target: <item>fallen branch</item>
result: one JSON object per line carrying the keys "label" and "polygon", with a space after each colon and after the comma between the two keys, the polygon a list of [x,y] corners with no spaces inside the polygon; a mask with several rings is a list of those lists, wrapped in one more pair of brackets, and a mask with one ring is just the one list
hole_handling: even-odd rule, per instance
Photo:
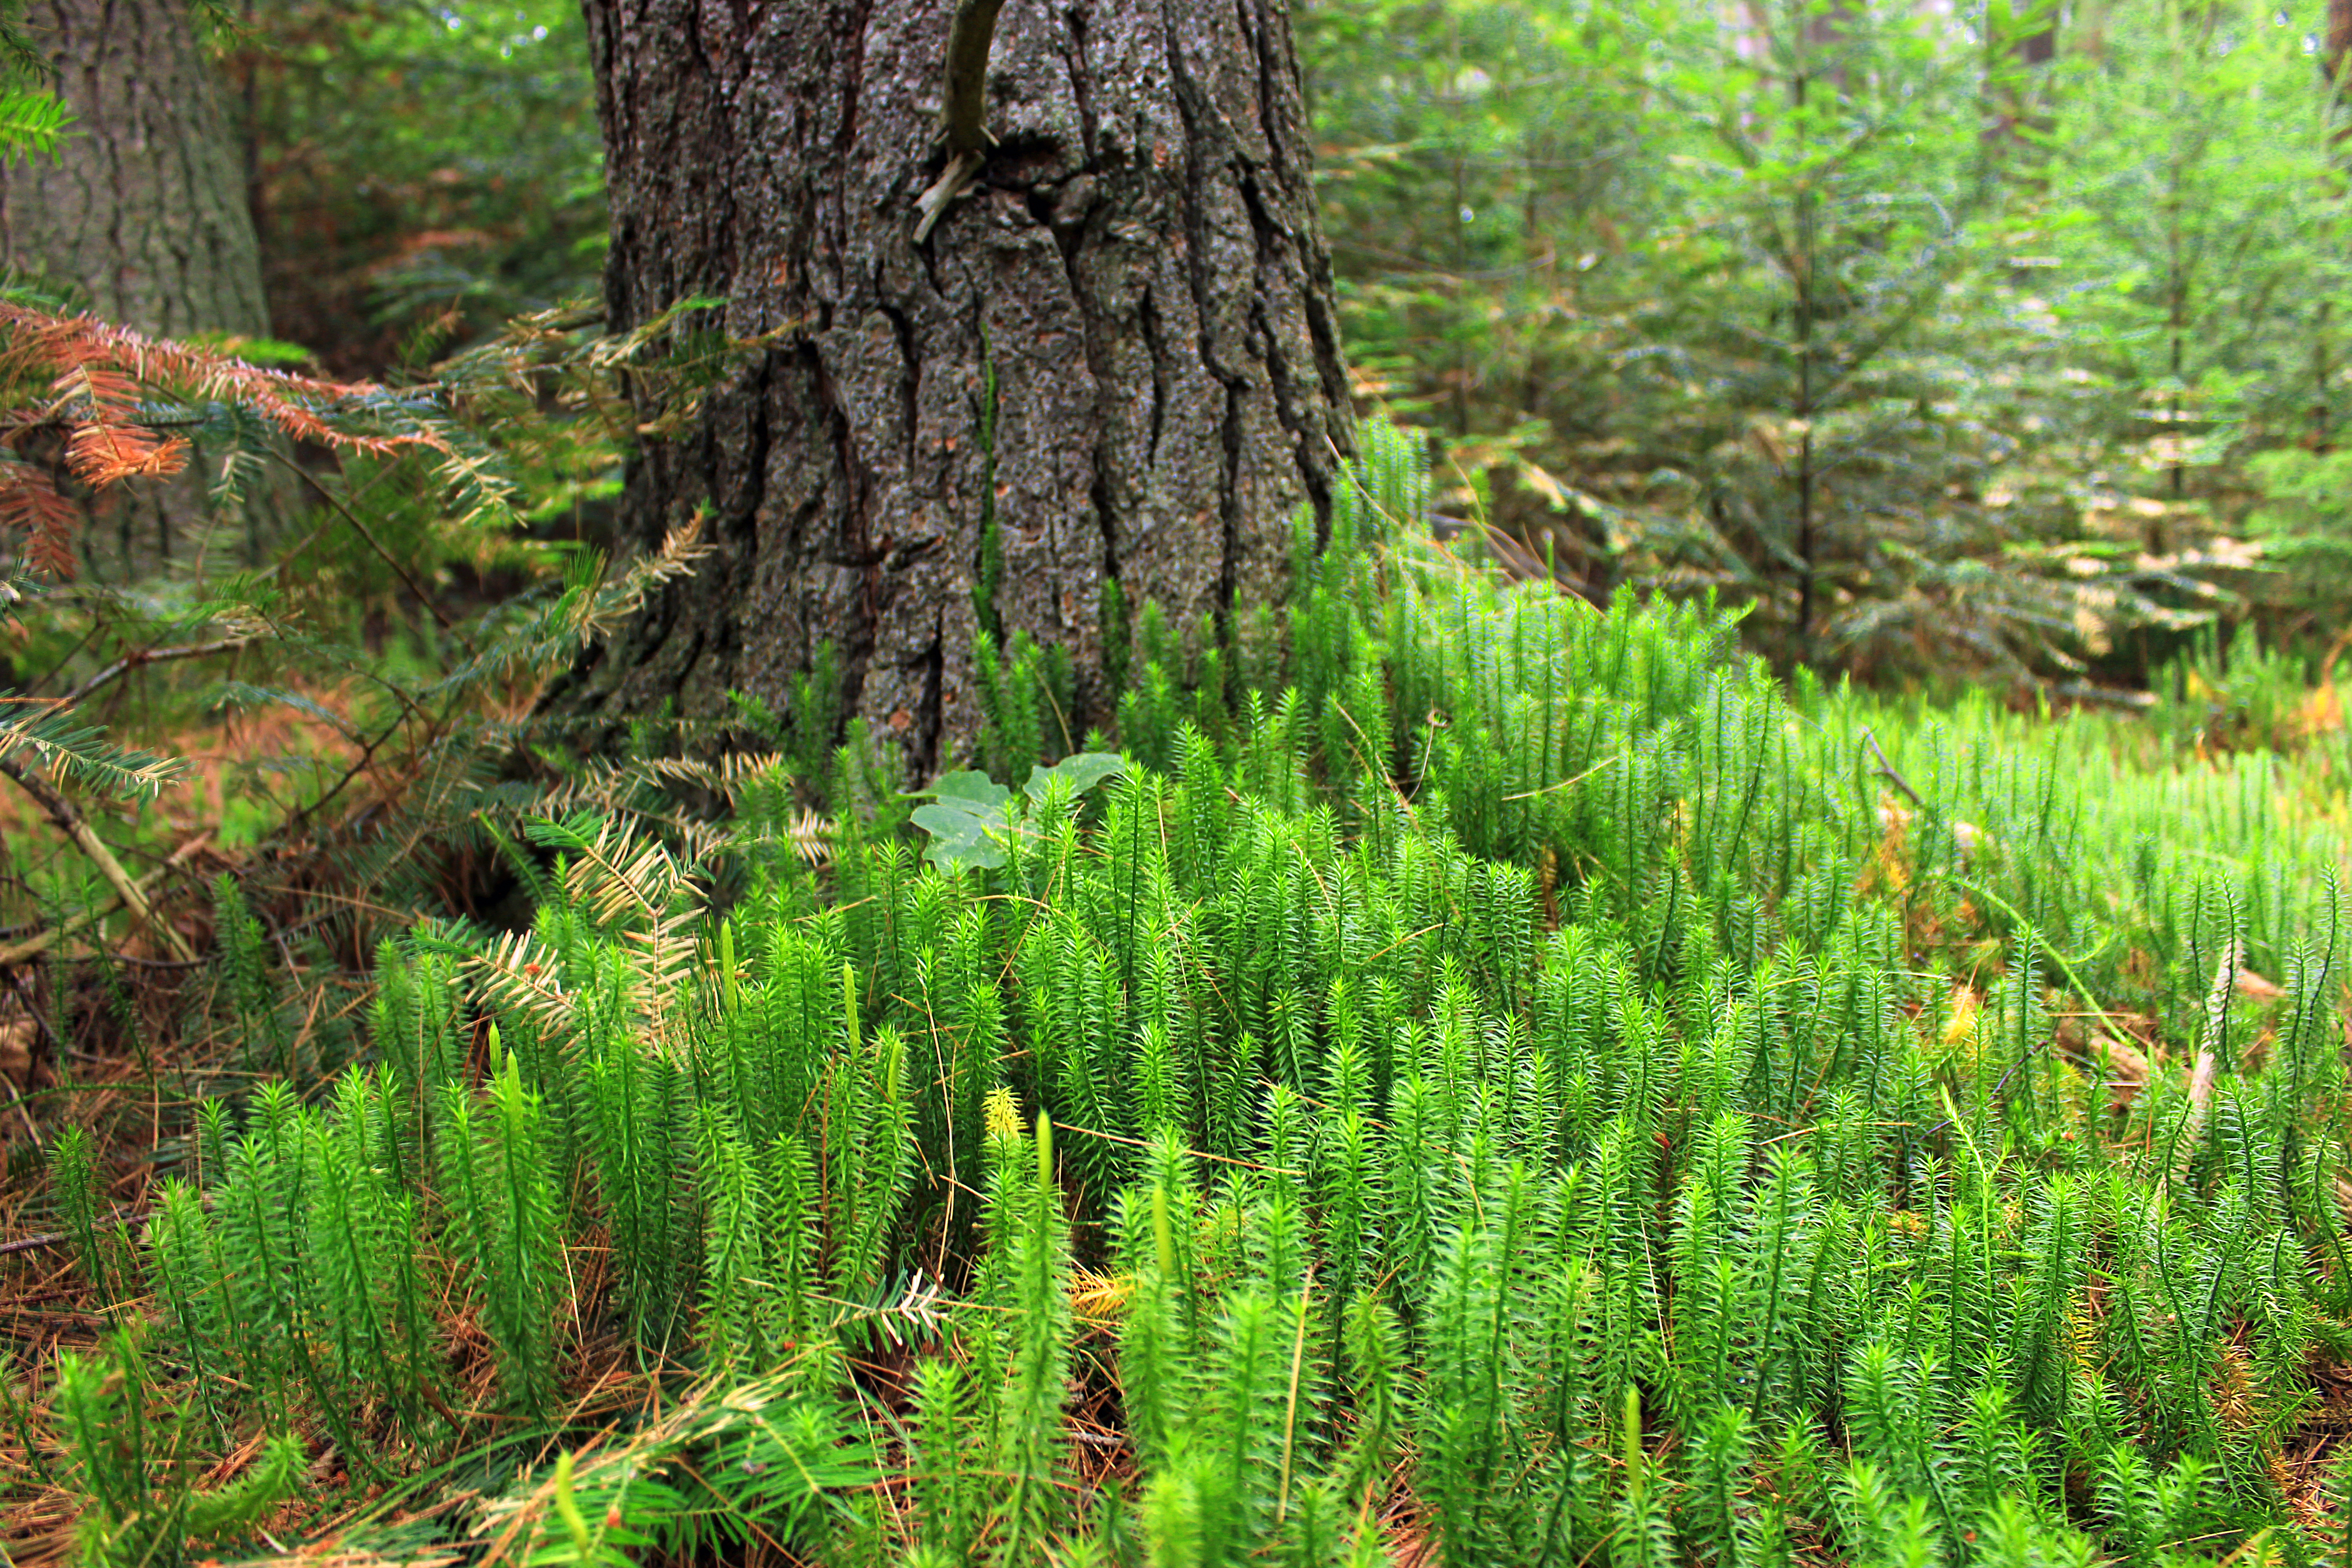
{"label": "fallen branch", "polygon": [[[26,962],[125,906],[119,890],[113,900],[84,910],[58,926],[45,930],[19,942],[0,949],[0,969]],[[132,890],[142,895],[140,908],[145,908],[144,895],[212,840],[210,834],[201,834],[179,848],[163,865],[132,885]],[[200,961],[181,943],[181,955],[173,962],[193,965]]]}
{"label": "fallen branch", "polygon": [[1874,771],[1903,793],[1915,807],[1922,807],[1925,804],[1920,795],[1890,763],[1871,729],[1864,728],[1861,737],[1877,760],[1877,766]]}
{"label": "fallen branch", "polygon": [[[0,1242],[0,1256],[8,1256],[62,1244],[71,1239],[71,1234],[67,1232],[47,1232]],[[114,1206],[105,1217],[105,1225],[112,1227],[141,1217],[147,1212],[139,1205],[126,1205]],[[211,1193],[207,1192],[204,1196],[205,1206],[209,1210],[212,1205]]]}
{"label": "fallen branch", "polygon": [[141,887],[131,878],[73,805],[41,776],[11,755],[0,754],[0,772],[15,781],[90,860],[136,920],[152,929],[176,959],[191,961],[194,955],[180,934],[156,920]]}

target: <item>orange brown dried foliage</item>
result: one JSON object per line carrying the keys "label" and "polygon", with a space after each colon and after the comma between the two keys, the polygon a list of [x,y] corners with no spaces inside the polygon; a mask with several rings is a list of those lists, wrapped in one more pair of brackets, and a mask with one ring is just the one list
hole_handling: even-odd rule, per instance
{"label": "orange brown dried foliage", "polygon": [[241,406],[284,437],[338,451],[384,454],[418,445],[446,452],[446,443],[428,430],[367,431],[345,416],[385,394],[373,383],[340,382],[255,367],[221,350],[147,336],[89,315],[58,316],[0,300],[0,524],[26,535],[25,555],[36,568],[66,578],[76,574],[73,536],[84,512],[59,487],[57,468],[28,454],[34,437],[62,432],[64,473],[93,492],[137,479],[166,478],[184,468],[192,448],[185,437],[158,426],[155,409],[178,405],[226,403]]}

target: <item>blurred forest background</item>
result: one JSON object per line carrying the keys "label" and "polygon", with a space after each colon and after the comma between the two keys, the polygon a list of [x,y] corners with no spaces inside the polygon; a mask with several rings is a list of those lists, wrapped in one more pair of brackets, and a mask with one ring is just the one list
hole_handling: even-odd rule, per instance
{"label": "blurred forest background", "polygon": [[[1510,564],[1600,603],[1622,588],[1745,605],[1750,645],[1774,659],[1901,686],[1990,680],[2032,698],[2228,710],[2210,729],[2272,728],[2260,691],[2315,678],[2336,646],[2352,522],[2347,516],[2347,231],[2343,69],[2352,17],[2231,0],[2089,0],[2074,7],[1750,0],[1713,7],[1520,0],[1303,0],[1295,10],[1358,394],[1426,436],[1439,458],[1444,531],[1468,528]],[[604,229],[592,78],[581,16],[566,5],[246,4],[196,15],[257,242],[269,328],[240,349],[343,380],[410,381],[520,315],[595,300]],[[415,581],[378,560],[329,563],[323,578],[381,639],[432,636],[426,582],[479,603],[551,564],[473,533],[437,543],[425,522],[383,542]],[[601,543],[618,450],[573,428],[522,491],[540,536]]]}
{"label": "blurred forest background", "polygon": [[[2351,260],[2341,76],[2352,23],[2310,4],[2101,0],[2076,5],[1641,4],[1304,0],[1295,9],[1358,390],[1437,447],[1444,508],[1526,574],[1545,569],[1596,602],[1622,588],[1750,605],[1746,634],[1768,656],[1891,683],[1984,679],[2065,700],[2207,701],[2283,656],[2308,679],[2335,646],[2347,577],[2348,313],[2334,309]],[[594,297],[604,230],[592,80],[575,6],[247,4],[204,21],[258,237],[272,336],[334,377],[400,380],[523,312]],[[544,531],[594,540],[614,476],[581,470],[533,500]]]}
{"label": "blurred forest background", "polygon": [[2344,331],[2343,19],[2311,7],[2150,3],[2013,5],[1306,5],[1301,15],[1322,144],[1325,204],[1364,389],[1440,434],[1461,507],[1500,526],[1591,597],[1625,587],[1751,605],[1748,635],[1770,656],[1885,679],[2035,680],[2060,696],[2099,697],[2155,680],[2171,662],[2236,640],[2324,658],[2342,600]]}

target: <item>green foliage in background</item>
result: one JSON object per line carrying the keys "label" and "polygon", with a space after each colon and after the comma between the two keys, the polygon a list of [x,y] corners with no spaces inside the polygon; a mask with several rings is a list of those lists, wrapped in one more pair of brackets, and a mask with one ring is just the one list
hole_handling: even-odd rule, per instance
{"label": "green foliage in background", "polygon": [[[2344,534],[2336,446],[2345,420],[2343,113],[2326,89],[2324,18],[2252,4],[2148,0],[1928,9],[1899,1],[1775,0],[1727,9],[1567,0],[1311,0],[1296,16],[1318,139],[1320,189],[1360,395],[1432,431],[1444,516],[1498,529],[1495,549],[1524,574],[1553,570],[1597,603],[1623,584],[1750,608],[1740,635],[1781,668],[1799,659],[1899,682],[1979,676],[2063,689],[2139,685],[2200,626],[2248,624],[2311,661],[2338,628]],[[376,9],[284,5],[215,28],[252,164],[279,336],[308,343],[333,367],[371,374],[485,333],[503,316],[592,292],[604,220],[583,26],[574,7],[506,5]],[[1056,700],[1049,680],[1037,721],[1008,708],[991,765],[1018,774]],[[1056,652],[1004,647],[982,662],[1024,688]],[[597,538],[604,495],[577,492],[567,521]]]}
{"label": "green foliage in background", "polygon": [[[2272,641],[2314,656],[2336,629],[2342,535],[2336,454],[2345,396],[2341,121],[2323,76],[2324,19],[2254,5],[2155,0],[1956,9],[1787,0],[1726,10],[1564,0],[1313,0],[1297,16],[1318,143],[1321,193],[1360,392],[1433,432],[1444,512],[1497,526],[1519,571],[1555,569],[1597,602],[1622,584],[1754,606],[1741,635],[1781,667],[1797,658],[1900,680],[1978,674],[2063,685],[2138,683],[2199,624],[2255,622]],[[294,3],[213,25],[255,182],[278,330],[344,372],[373,374],[593,287],[604,220],[583,26],[574,7],[504,5],[320,10]],[[572,509],[598,526],[599,496]]]}
{"label": "green foliage in background", "polygon": [[1320,142],[1323,202],[1361,384],[1444,434],[1449,508],[1501,527],[1520,571],[1552,569],[1599,598],[1623,584],[1755,606],[1743,633],[1762,652],[1896,678],[2137,681],[2200,623],[2252,621],[2314,655],[2337,627],[2342,524],[2333,482],[2347,388],[2339,313],[2346,243],[2339,116],[2321,71],[2324,17],[2265,6],[2129,0],[2081,8],[1783,3],[1723,9],[1553,0],[1319,0],[1299,21]]}
{"label": "green foliage in background", "polygon": [[473,342],[511,317],[595,293],[606,229],[598,130],[583,11],[556,0],[441,5],[262,0],[212,26],[228,116],[247,154],[274,333],[310,348],[338,374],[374,377],[422,359],[420,345]]}

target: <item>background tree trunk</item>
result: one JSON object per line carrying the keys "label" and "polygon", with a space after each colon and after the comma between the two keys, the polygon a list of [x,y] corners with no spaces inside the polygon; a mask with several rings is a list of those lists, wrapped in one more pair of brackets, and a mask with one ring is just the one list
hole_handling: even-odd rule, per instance
{"label": "background tree trunk", "polygon": [[623,508],[628,537],[648,544],[707,503],[718,552],[550,698],[556,710],[617,719],[662,710],[712,720],[736,687],[785,712],[793,679],[830,639],[841,658],[844,707],[899,745],[910,777],[964,760],[979,718],[971,645],[982,626],[1066,648],[1077,677],[1071,742],[1110,713],[1103,670],[1107,584],[1203,640],[1229,634],[1236,606],[1278,599],[1287,574],[1291,517],[1303,501],[1321,519],[1350,426],[1326,247],[1315,217],[1297,69],[1281,0],[1010,0],[995,31],[987,122],[997,142],[971,185],[919,245],[915,203],[947,161],[938,133],[950,5],[942,0],[824,0],[729,7],[679,0],[587,0],[613,209],[609,324],[625,330],[693,291],[724,295],[730,334],[778,334],[773,348],[711,394],[692,437],[651,445],[632,466]]}
{"label": "background tree trunk", "polygon": [[[0,170],[0,263],[111,321],[160,336],[266,335],[268,323],[244,175],[182,0],[31,0],[22,25],[57,68],[57,92],[77,119],[53,161],[37,157]],[[130,489],[110,501],[109,523],[128,572],[147,563],[151,551],[168,559],[205,511],[202,475],[194,472],[168,486]]]}
{"label": "background tree trunk", "polygon": [[[2327,0],[2326,16],[2326,34],[2322,57],[2324,76],[2334,95],[2334,109],[2339,115],[2343,112],[2347,96],[2352,96],[2352,73],[2347,73],[2347,58],[2352,58],[2352,0]],[[2336,140],[2343,140],[2339,130]]]}

